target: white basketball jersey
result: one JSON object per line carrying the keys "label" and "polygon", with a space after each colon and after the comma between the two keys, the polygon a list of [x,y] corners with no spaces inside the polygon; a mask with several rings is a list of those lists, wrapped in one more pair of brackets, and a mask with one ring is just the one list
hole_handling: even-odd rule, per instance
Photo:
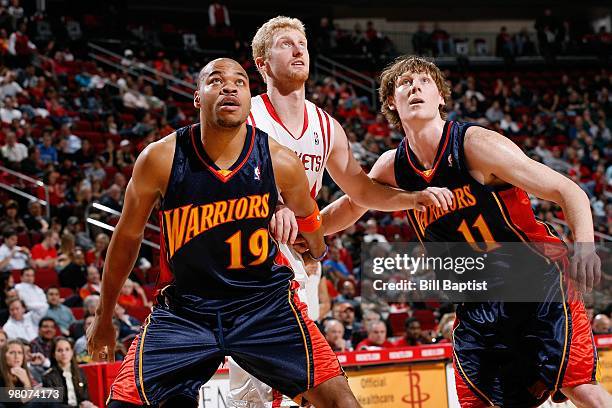
{"label": "white basketball jersey", "polygon": [[[284,125],[275,110],[267,94],[263,94],[251,98],[251,111],[246,123],[262,130],[282,145],[293,150],[301,160],[306,172],[312,197],[315,198],[322,184],[322,180],[327,160],[334,141],[334,128],[332,119],[330,115],[309,101],[305,101],[305,111],[303,128],[300,134],[293,135]],[[281,251],[290,262],[296,276],[295,279],[304,287],[307,280],[307,275],[304,268],[301,256],[286,245],[280,245]],[[319,309],[317,304],[315,309]]]}

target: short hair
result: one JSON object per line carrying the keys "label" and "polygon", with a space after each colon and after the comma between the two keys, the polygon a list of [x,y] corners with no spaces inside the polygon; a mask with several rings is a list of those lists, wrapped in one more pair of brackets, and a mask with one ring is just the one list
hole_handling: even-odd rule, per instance
{"label": "short hair", "polygon": [[39,322],[39,326],[38,324],[39,329],[43,327],[44,322],[49,321],[53,322],[54,325],[57,326],[57,322],[53,318],[46,316],[47,317],[43,317]]}
{"label": "short hair", "polygon": [[446,103],[449,99],[451,94],[450,88],[446,82],[444,75],[438,67],[432,62],[427,59],[420,57],[411,55],[399,57],[384,69],[380,76],[379,98],[382,105],[381,111],[391,125],[402,131],[401,121],[397,110],[390,110],[388,99],[393,96],[396,86],[396,81],[399,76],[407,72],[418,73],[425,73],[431,76],[445,102],[445,105],[441,105],[439,109],[442,119],[446,119],[447,115],[446,110]]}
{"label": "short hair", "polygon": [[53,286],[49,286],[45,291],[45,293],[47,293],[51,290],[54,289],[60,291],[59,287],[52,285]]}
{"label": "short hair", "polygon": [[24,277],[22,276],[26,273],[25,272],[30,270],[34,272],[35,273],[36,273],[35,269],[33,267],[29,266],[28,266],[24,268],[20,271],[20,276],[21,276]]}
{"label": "short hair", "polygon": [[7,299],[6,303],[9,308],[14,302],[19,301],[21,304],[23,308],[27,310],[27,307],[24,301],[18,297],[14,297]]}
{"label": "short hair", "polygon": [[11,229],[10,229],[3,231],[3,236],[5,240],[13,236],[17,235],[16,231]]}
{"label": "short hair", "polygon": [[410,327],[411,324],[415,322],[420,323],[418,319],[414,317],[408,317],[405,321],[404,325],[406,329],[407,328]]}
{"label": "short hair", "polygon": [[381,324],[385,329],[386,331],[386,325],[384,321],[380,320],[375,320],[377,321],[368,322],[366,326],[367,333],[374,329],[374,326]]}
{"label": "short hair", "polygon": [[[277,31],[287,29],[294,29],[306,36],[305,27],[302,21],[296,18],[292,18],[284,16],[278,16],[269,20],[260,27],[258,29],[252,40],[251,44],[253,60],[255,61],[258,57],[266,58],[269,54],[269,49],[271,48],[273,36]],[[262,72],[259,73],[263,76]]]}

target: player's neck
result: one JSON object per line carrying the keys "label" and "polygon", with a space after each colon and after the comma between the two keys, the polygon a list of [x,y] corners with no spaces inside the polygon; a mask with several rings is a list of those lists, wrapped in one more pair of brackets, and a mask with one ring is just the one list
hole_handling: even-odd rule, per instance
{"label": "player's neck", "polygon": [[277,114],[285,126],[294,134],[300,134],[302,130],[304,119],[305,89],[303,85],[298,88],[281,88],[274,86],[268,87],[267,94]]}
{"label": "player's neck", "polygon": [[433,164],[443,132],[445,121],[439,117],[433,120],[423,121],[416,121],[408,123],[402,123],[406,136],[408,142],[411,149],[425,168],[431,168]]}
{"label": "player's neck", "polygon": [[239,128],[226,128],[203,123],[200,129],[200,137],[205,151],[208,156],[219,168],[224,169],[229,167],[237,160],[241,153],[245,142],[247,129],[245,122]]}

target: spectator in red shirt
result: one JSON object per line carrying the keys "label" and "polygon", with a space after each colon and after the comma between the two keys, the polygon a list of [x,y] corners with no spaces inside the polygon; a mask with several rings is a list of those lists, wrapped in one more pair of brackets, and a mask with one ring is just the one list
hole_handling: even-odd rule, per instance
{"label": "spectator in red shirt", "polygon": [[420,323],[417,319],[413,317],[408,317],[405,322],[405,329],[406,329],[404,337],[403,337],[394,343],[394,347],[399,347],[414,346],[424,344],[429,344],[430,340],[426,339],[423,335]]}
{"label": "spectator in red shirt", "polygon": [[357,344],[355,350],[377,350],[383,348],[389,348],[393,347],[393,344],[387,340],[387,331],[385,323],[381,321],[376,321],[369,323],[367,329],[368,337],[364,340]]}
{"label": "spectator in red shirt", "polygon": [[43,241],[32,248],[31,254],[34,265],[38,268],[54,268],[56,264],[58,256],[56,249],[56,247],[59,241],[59,235],[54,231],[45,231]]}
{"label": "spectator in red shirt", "polygon": [[377,114],[376,117],[375,122],[368,126],[367,131],[377,139],[387,139],[390,135],[390,129],[388,124],[382,114]]}

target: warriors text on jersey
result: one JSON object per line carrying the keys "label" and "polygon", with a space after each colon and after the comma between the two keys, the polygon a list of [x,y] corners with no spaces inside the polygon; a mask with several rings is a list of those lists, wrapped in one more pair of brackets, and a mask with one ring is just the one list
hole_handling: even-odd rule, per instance
{"label": "warriors text on jersey", "polygon": [[278,194],[266,134],[248,125],[245,144],[237,161],[227,170],[220,170],[207,155],[201,141],[199,124],[177,130],[176,147],[169,183],[162,202],[163,242],[167,255],[168,265],[179,293],[194,293],[206,298],[216,299],[248,293],[254,290],[284,285],[292,278],[292,272],[286,267],[277,266],[273,261],[279,252],[268,231],[268,225],[277,202]]}

